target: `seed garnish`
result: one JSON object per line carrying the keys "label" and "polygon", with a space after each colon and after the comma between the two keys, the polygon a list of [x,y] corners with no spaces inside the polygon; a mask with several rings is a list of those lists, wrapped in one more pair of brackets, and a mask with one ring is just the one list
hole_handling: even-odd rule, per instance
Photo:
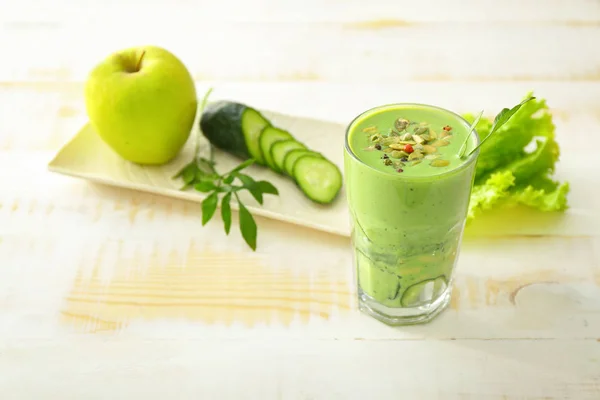
{"label": "seed garnish", "polygon": [[434,146],[430,145],[424,145],[423,147],[423,151],[427,154],[429,154],[437,152],[438,149]]}
{"label": "seed garnish", "polygon": [[400,118],[395,121],[395,127],[398,132],[401,132],[406,129],[409,123],[409,121],[405,119]]}
{"label": "seed garnish", "polygon": [[434,167],[444,167],[449,165],[450,163],[448,160],[438,159],[431,161],[430,165]]}
{"label": "seed garnish", "polygon": [[430,160],[429,165],[436,167],[441,167],[449,165],[450,161],[443,159],[443,155],[439,153],[439,148],[444,147],[450,144],[452,126],[446,124],[438,133],[426,122],[417,122],[399,116],[390,127],[379,128],[375,126],[368,126],[362,130],[367,133],[372,144],[366,150],[370,151],[375,149],[383,152],[381,158],[385,166],[391,166],[398,172],[403,172],[406,165],[413,166],[417,165],[424,160]]}

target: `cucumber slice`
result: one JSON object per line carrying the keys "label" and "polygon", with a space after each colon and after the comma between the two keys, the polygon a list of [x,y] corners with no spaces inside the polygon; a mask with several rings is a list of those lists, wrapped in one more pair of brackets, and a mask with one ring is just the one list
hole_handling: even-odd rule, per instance
{"label": "cucumber slice", "polygon": [[321,156],[305,155],[298,158],[293,168],[293,176],[297,184],[307,197],[317,203],[326,204],[332,202],[338,194],[342,185],[342,176],[338,167],[328,160]]}
{"label": "cucumber slice", "polygon": [[227,101],[218,101],[207,105],[204,110],[200,119],[200,128],[204,136],[216,147],[243,159],[254,158],[257,163],[264,164],[264,158],[259,145],[259,136],[266,126],[270,125],[270,121],[265,118],[261,113],[254,109],[243,104]]}
{"label": "cucumber slice", "polygon": [[307,149],[296,149],[291,151],[285,156],[284,163],[284,167],[283,169],[286,174],[292,177],[293,173],[294,166],[297,160],[302,156],[306,155],[310,155],[322,157],[320,153]]}
{"label": "cucumber slice", "polygon": [[273,159],[271,155],[271,146],[278,141],[285,140],[293,139],[293,136],[288,132],[282,129],[272,126],[267,126],[261,133],[259,139],[260,148],[264,157],[265,163],[269,168],[276,171],[276,167],[274,163]]}
{"label": "cucumber slice", "polygon": [[414,307],[437,298],[447,288],[447,283],[444,276],[441,276],[434,279],[425,280],[411,286],[405,290],[401,302],[402,306],[407,307]]}
{"label": "cucumber slice", "polygon": [[287,154],[293,150],[298,149],[306,149],[305,145],[299,142],[294,139],[288,139],[275,142],[271,148],[271,156],[276,167],[278,172],[284,172],[284,161]]}

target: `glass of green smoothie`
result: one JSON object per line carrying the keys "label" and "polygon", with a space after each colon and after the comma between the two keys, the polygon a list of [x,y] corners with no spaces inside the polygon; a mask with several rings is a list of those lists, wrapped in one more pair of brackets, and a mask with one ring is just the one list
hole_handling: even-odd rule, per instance
{"label": "glass of green smoothie", "polygon": [[[469,154],[480,142],[476,131],[471,132],[469,123],[456,113],[432,105],[402,103],[381,106],[365,111],[354,119],[348,126],[345,141],[345,183],[350,214],[359,307],[362,311],[390,325],[401,325],[428,322],[443,310],[450,301],[453,280],[463,233],[479,149]],[[468,156],[459,157],[459,152],[464,143],[466,151],[460,152]]]}

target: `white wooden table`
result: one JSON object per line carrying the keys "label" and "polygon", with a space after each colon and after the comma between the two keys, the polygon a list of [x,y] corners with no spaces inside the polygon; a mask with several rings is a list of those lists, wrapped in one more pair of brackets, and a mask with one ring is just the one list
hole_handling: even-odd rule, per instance
{"label": "white wooden table", "polygon": [[[600,2],[590,0],[462,0],[453,2],[430,0],[228,1],[47,1],[21,0],[0,3],[0,399],[600,399],[600,126]],[[194,73],[200,93],[214,86],[214,97],[226,97],[275,110],[345,122],[367,107],[391,101],[428,101],[460,111],[497,110],[516,103],[529,89],[547,100],[554,113],[562,154],[556,176],[571,182],[570,211],[560,216],[524,212],[486,216],[469,228],[463,246],[451,308],[429,325],[393,329],[357,312],[348,239],[259,218],[259,251],[251,253],[237,232],[226,238],[218,218],[202,228],[198,204],[101,186],[47,172],[45,165],[86,120],[81,87],[90,68],[105,55],[124,46],[149,43],[162,45],[179,55]]]}

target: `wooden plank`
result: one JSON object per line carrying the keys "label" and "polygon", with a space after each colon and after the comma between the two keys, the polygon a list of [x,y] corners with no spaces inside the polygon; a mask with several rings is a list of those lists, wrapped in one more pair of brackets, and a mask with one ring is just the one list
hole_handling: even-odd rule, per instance
{"label": "wooden plank", "polygon": [[226,238],[220,221],[214,220],[201,228],[197,208],[187,203],[147,197],[129,196],[110,188],[82,186],[76,191],[67,190],[69,183],[49,185],[56,194],[48,203],[39,195],[26,202],[15,202],[0,210],[0,218],[5,224],[1,230],[0,254],[3,264],[0,274],[0,324],[9,338],[61,336],[70,333],[108,333],[124,336],[173,338],[200,327],[207,334],[219,337],[235,337],[246,332],[285,337],[292,334],[321,338],[411,339],[492,338],[595,338],[600,330],[600,282],[598,278],[598,237],[469,237],[463,244],[451,309],[431,325],[393,330],[357,312],[350,246],[348,239],[297,228],[259,218],[259,252],[249,252],[236,230]]}
{"label": "wooden plank", "polygon": [[[382,104],[394,102],[421,102],[434,104],[462,113],[483,110],[487,116],[492,116],[504,107],[515,104],[530,91],[539,98],[546,99],[555,119],[557,139],[565,150],[564,155],[568,156],[571,151],[588,152],[592,146],[582,146],[598,139],[598,135],[590,134],[597,131],[600,115],[600,83],[564,83],[541,81],[504,83],[500,85],[492,82],[471,83],[467,82],[411,82],[367,84],[312,82],[286,82],[252,83],[211,81],[196,81],[199,97],[210,87],[214,89],[210,99],[226,98],[249,103],[257,107],[296,115],[346,123],[366,109]],[[0,82],[0,102],[4,105],[0,110],[0,119],[3,128],[0,132],[0,149],[47,151],[55,151],[77,131],[87,120],[83,96],[83,83],[17,82]],[[28,118],[15,118],[19,113],[25,113]],[[577,123],[577,129],[573,129],[573,123]]]}
{"label": "wooden plank", "polygon": [[[147,19],[163,23],[203,23],[207,21],[216,21],[278,23],[303,22],[367,22],[366,26],[379,27],[416,22],[440,22],[444,21],[477,22],[504,21],[508,22],[588,24],[600,22],[600,4],[589,0],[571,0],[567,2],[559,0],[506,0],[500,3],[494,0],[458,0],[451,3],[437,0],[424,0],[417,2],[410,0],[371,0],[367,8],[362,0],[331,0],[324,2],[317,0],[307,0],[297,4],[270,0],[258,0],[251,3],[241,0],[234,0],[223,3],[206,0],[178,0],[168,3],[158,0],[147,1],[131,0],[111,2],[59,0],[49,4],[41,4],[33,0],[25,0],[13,4],[1,13],[2,20],[28,27],[33,23],[43,24],[69,21],[92,22],[99,19],[125,22],[130,26]],[[131,19],[135,14],[144,18]]]}
{"label": "wooden plank", "polygon": [[600,397],[600,344],[596,341],[549,340],[545,341],[514,340],[504,341],[413,341],[309,340],[302,338],[269,341],[248,337],[243,340],[212,340],[198,333],[197,337],[184,340],[110,340],[106,338],[87,338],[81,341],[63,340],[17,340],[4,350],[0,362],[0,390],[11,398],[42,398],[50,393],[62,399],[124,399],[129,398],[162,399],[169,397],[184,399],[324,399],[331,400],[357,398],[389,400],[401,398],[450,400],[501,399],[567,399],[590,400]]}
{"label": "wooden plank", "polygon": [[[243,23],[218,21],[199,23],[179,21],[177,28],[149,19],[139,19],[134,30],[127,24],[115,24],[107,31],[107,20],[97,18],[84,24],[64,22],[58,25],[40,25],[25,29],[11,25],[0,27],[0,33],[4,39],[0,44],[0,49],[6,60],[0,67],[0,81],[83,81],[93,66],[107,55],[121,48],[149,43],[164,46],[182,58],[196,79],[206,80],[254,82],[283,81],[317,81],[355,83],[394,83],[407,80],[420,81],[523,81],[548,80],[595,81],[599,79],[600,57],[594,44],[600,40],[600,26],[540,26],[523,23],[515,25],[487,25],[480,23],[444,22],[390,27],[386,29],[364,29],[342,23],[325,24],[293,23],[286,24],[251,22]],[[190,46],[190,37],[198,44]],[[201,38],[219,38],[215,40],[205,40]],[[25,48],[36,51],[21,51]]]}

